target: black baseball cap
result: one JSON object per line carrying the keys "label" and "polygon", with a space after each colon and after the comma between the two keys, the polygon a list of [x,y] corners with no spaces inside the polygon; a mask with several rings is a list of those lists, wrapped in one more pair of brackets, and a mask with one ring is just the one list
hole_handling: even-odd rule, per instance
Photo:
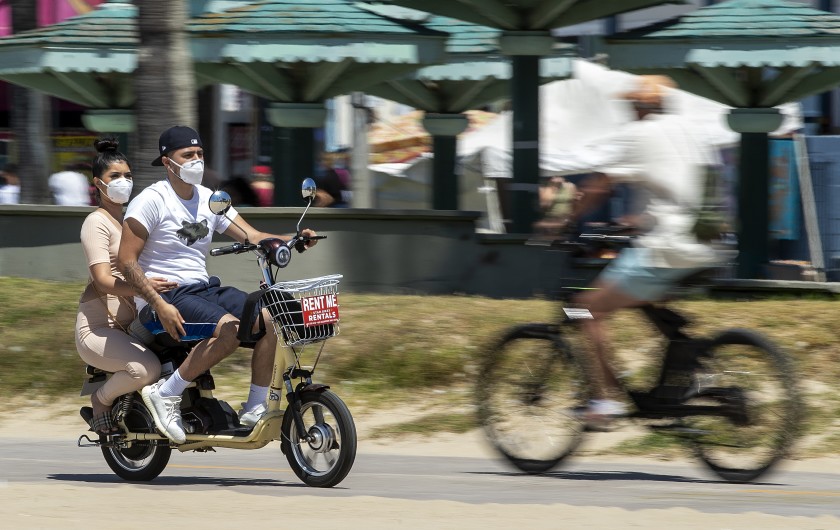
{"label": "black baseball cap", "polygon": [[161,157],[166,155],[166,153],[179,149],[192,146],[203,147],[199,134],[193,129],[187,126],[173,126],[162,133],[159,138],[159,146],[160,156],[155,159],[151,164],[153,166],[162,166]]}

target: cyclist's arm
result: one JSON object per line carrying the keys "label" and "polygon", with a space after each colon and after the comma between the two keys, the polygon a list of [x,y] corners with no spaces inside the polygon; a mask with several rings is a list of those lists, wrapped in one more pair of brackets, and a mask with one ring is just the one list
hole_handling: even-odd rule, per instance
{"label": "cyclist's arm", "polygon": [[578,199],[574,202],[570,218],[572,222],[577,222],[580,218],[593,211],[605,201],[609,198],[612,190],[612,184],[610,179],[606,174],[600,173],[595,173],[583,180],[578,189],[580,193]]}

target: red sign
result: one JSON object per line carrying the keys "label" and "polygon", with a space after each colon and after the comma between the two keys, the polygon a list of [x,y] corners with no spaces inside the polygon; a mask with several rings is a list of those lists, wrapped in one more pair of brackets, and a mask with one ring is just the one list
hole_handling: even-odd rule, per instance
{"label": "red sign", "polygon": [[338,303],[336,294],[327,294],[325,295],[319,295],[302,298],[300,301],[303,315],[303,322],[306,327],[338,322],[339,318]]}

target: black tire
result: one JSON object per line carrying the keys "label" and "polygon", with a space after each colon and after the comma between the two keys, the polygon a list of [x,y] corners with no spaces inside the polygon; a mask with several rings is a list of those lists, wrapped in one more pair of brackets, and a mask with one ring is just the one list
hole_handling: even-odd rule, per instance
{"label": "black tire", "polygon": [[735,416],[699,416],[687,418],[683,422],[690,428],[692,449],[697,457],[717,475],[728,481],[738,483],[751,482],[768,472],[779,460],[787,456],[800,428],[801,401],[792,361],[777,346],[757,333],[747,330],[733,329],[725,331],[715,338],[711,347],[702,358],[697,380],[700,395],[689,400],[688,404],[728,405]]}
{"label": "black tire", "polygon": [[281,447],[293,471],[305,484],[315,487],[332,487],[338,484],[346,477],[353,465],[356,456],[357,442],[355,424],[348,408],[338,396],[329,390],[303,393],[301,397],[301,412],[307,432],[315,437],[315,441],[311,442],[302,441],[298,434],[290,407],[286,410],[283,418]]}
{"label": "black tire", "polygon": [[581,441],[585,426],[574,413],[588,402],[591,388],[586,370],[573,351],[567,338],[558,334],[559,326],[547,324],[527,324],[512,328],[487,352],[480,370],[476,391],[478,420],[490,442],[511,464],[522,471],[533,474],[545,473],[573,453]]}
{"label": "black tire", "polygon": [[[125,480],[132,481],[150,481],[160,475],[167,465],[171,455],[171,448],[167,445],[158,445],[156,441],[134,441],[131,446],[126,448],[106,447],[101,447],[105,461],[114,473]],[[140,396],[136,395],[129,410],[124,419],[125,424],[130,432],[141,433],[157,433],[153,418],[144,405]]]}

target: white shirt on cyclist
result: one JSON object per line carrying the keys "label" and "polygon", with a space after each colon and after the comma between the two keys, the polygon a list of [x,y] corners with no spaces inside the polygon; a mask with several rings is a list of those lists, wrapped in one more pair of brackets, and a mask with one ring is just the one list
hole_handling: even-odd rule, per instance
{"label": "white shirt on cyclist", "polygon": [[[206,268],[206,257],[211,245],[213,231],[223,233],[231,224],[226,216],[217,215],[210,211],[208,203],[212,190],[200,185],[195,186],[193,196],[187,200],[181,199],[174,190],[168,180],[161,180],[146,188],[128,204],[124,219],[134,218],[148,231],[148,237],[137,262],[148,277],[163,277],[180,285],[209,281],[209,275]],[[147,304],[141,298],[135,297],[138,310]],[[237,212],[232,207],[228,212],[229,218],[236,218]]]}
{"label": "white shirt on cyclist", "polygon": [[649,114],[643,119],[625,124],[613,134],[596,144],[562,154],[564,166],[570,169],[561,174],[572,174],[587,171],[600,171],[616,181],[636,183],[646,191],[647,203],[644,213],[652,218],[654,225],[652,229],[636,239],[633,245],[651,249],[649,266],[667,268],[699,268],[711,266],[720,259],[714,248],[697,240],[693,233],[697,212],[702,204],[704,191],[704,166],[714,162],[713,152],[680,116],[667,114]]}

